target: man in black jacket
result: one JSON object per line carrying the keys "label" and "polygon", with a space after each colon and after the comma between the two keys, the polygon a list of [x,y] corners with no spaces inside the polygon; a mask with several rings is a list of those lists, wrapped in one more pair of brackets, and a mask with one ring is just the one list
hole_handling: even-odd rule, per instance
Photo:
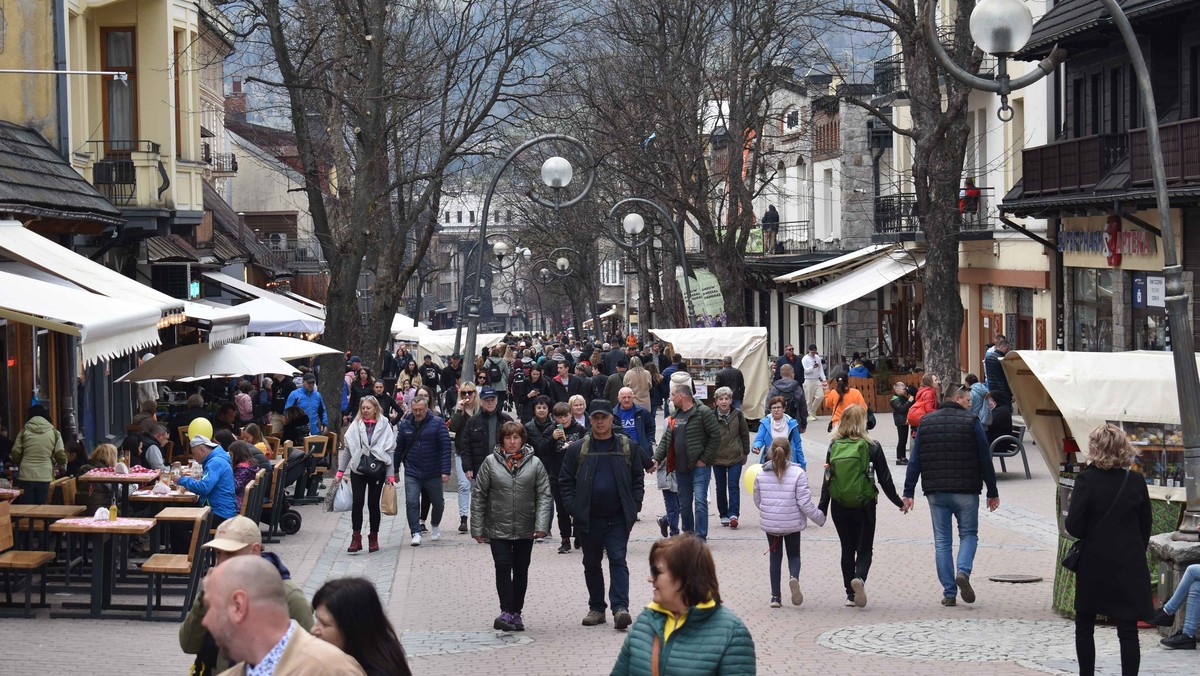
{"label": "man in black jacket", "polygon": [[499,429],[502,424],[513,420],[511,416],[498,410],[498,401],[496,392],[491,387],[483,387],[481,394],[481,410],[469,419],[462,431],[466,436],[462,453],[463,469],[468,479],[473,481],[475,474],[484,461],[500,442]]}
{"label": "man in black jacket", "polygon": [[716,373],[715,380],[716,389],[723,387],[729,387],[732,392],[732,407],[740,411],[745,392],[745,386],[743,374],[737,369],[732,366],[732,358],[726,355],[722,361],[722,368]]}
{"label": "man in black jacket", "polygon": [[[936,410],[923,416],[912,446],[903,494],[904,513],[912,509],[915,486],[919,477],[930,507],[933,525],[937,574],[943,588],[943,606],[955,606],[959,591],[965,603],[973,603],[976,595],[969,581],[978,540],[979,494],[986,483],[988,510],[995,511],[1000,503],[990,451],[983,428],[977,417],[970,412],[970,389],[959,385],[950,388],[949,395]],[[952,555],[951,517],[958,523],[960,547],[956,565]]]}
{"label": "man in black jacket", "polygon": [[613,435],[613,403],[603,399],[594,399],[589,408],[591,430],[588,435],[566,448],[559,479],[564,502],[572,518],[576,533],[582,538],[584,571],[589,597],[589,611],[581,623],[586,627],[605,623],[604,579],[601,564],[604,556],[608,556],[610,577],[609,597],[616,630],[625,630],[633,623],[629,610],[629,571],[626,559],[629,535],[642,504],[644,493],[644,481],[639,449],[624,435]]}
{"label": "man in black jacket", "polygon": [[1012,434],[1012,411],[1013,397],[1001,362],[1011,347],[1005,336],[999,336],[993,350],[989,352],[984,361],[985,381],[995,406],[992,410],[992,421],[985,432],[990,443],[999,437]]}
{"label": "man in black jacket", "polygon": [[557,370],[557,375],[552,379],[551,389],[553,393],[552,399],[556,402],[569,403],[569,399],[576,394],[582,395],[584,383],[580,378],[571,374],[570,365],[564,361],[551,362],[547,363],[555,363]]}

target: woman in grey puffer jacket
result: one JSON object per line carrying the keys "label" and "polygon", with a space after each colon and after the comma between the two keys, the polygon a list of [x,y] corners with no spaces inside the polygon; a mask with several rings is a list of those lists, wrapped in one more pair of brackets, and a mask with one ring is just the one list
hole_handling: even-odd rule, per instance
{"label": "woman in grey puffer jacket", "polygon": [[552,499],[549,474],[528,443],[526,430],[521,424],[510,421],[502,424],[499,430],[500,443],[480,466],[475,477],[471,505],[470,533],[477,542],[489,541],[496,571],[496,586],[502,612],[493,625],[497,631],[524,631],[522,612],[528,581],[528,572],[534,540],[545,537],[550,528]]}
{"label": "woman in grey puffer jacket", "polygon": [[798,578],[800,569],[800,535],[810,518],[822,527],[825,522],[825,515],[813,502],[806,474],[798,464],[789,462],[792,451],[788,439],[775,439],[768,452],[770,460],[755,477],[753,498],[760,511],[760,522],[770,544],[771,608],[781,607],[780,577],[783,551],[787,552],[790,576],[789,582],[792,605],[800,605],[803,600]]}

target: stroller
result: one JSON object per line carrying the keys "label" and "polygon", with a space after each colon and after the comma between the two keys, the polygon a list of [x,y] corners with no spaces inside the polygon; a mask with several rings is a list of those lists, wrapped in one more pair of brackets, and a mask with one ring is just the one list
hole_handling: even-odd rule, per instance
{"label": "stroller", "polygon": [[[270,512],[264,515],[262,523],[271,526],[266,538],[272,538],[280,531],[287,535],[295,534],[301,529],[302,517],[295,507],[295,496],[287,489],[298,483],[301,477],[305,474],[312,459],[311,450],[292,447],[278,487],[273,485],[273,500]],[[264,542],[269,542],[274,540],[264,538]]]}

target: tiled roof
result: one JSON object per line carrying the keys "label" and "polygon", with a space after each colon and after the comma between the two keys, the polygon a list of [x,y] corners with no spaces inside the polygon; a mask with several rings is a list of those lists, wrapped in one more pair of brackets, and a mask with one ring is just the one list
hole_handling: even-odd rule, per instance
{"label": "tiled roof", "polygon": [[279,256],[264,244],[258,241],[253,232],[243,233],[240,219],[237,213],[211,185],[204,183],[204,208],[213,212],[215,254],[223,260],[243,260],[252,259],[254,264],[275,275],[290,275],[290,271],[278,260]]}
{"label": "tiled roof", "polygon": [[[1061,43],[1076,35],[1111,25],[1111,19],[1101,0],[1061,0],[1038,20],[1028,43],[1017,56],[1028,59],[1041,58],[1057,43]],[[1195,0],[1120,0],[1121,6],[1132,21],[1172,10],[1181,9]]]}
{"label": "tiled roof", "polygon": [[147,262],[151,263],[168,262],[199,262],[199,258],[184,244],[180,241],[177,235],[156,236],[145,239]]}
{"label": "tiled roof", "polygon": [[65,220],[82,220],[114,225],[124,222],[120,212],[62,158],[56,149],[37,131],[0,120],[0,211]]}

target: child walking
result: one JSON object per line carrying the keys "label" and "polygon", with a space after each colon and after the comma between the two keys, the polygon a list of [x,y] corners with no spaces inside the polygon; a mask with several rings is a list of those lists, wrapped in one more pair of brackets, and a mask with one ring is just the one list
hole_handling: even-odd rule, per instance
{"label": "child walking", "polygon": [[804,601],[799,582],[801,532],[806,528],[808,518],[823,526],[826,517],[812,501],[806,473],[797,463],[790,462],[792,451],[788,438],[780,438],[773,441],[768,451],[769,461],[755,477],[753,498],[760,512],[760,523],[767,536],[770,548],[770,560],[771,608],[781,608],[781,570],[783,553],[787,554],[789,570],[789,583],[792,605],[799,605]]}
{"label": "child walking", "polygon": [[909,433],[909,427],[907,421],[907,414],[914,401],[916,390],[900,381],[893,384],[893,395],[889,401],[893,412],[893,420],[897,429],[898,437],[896,452],[896,465],[901,466],[907,465],[908,461],[906,456]]}

